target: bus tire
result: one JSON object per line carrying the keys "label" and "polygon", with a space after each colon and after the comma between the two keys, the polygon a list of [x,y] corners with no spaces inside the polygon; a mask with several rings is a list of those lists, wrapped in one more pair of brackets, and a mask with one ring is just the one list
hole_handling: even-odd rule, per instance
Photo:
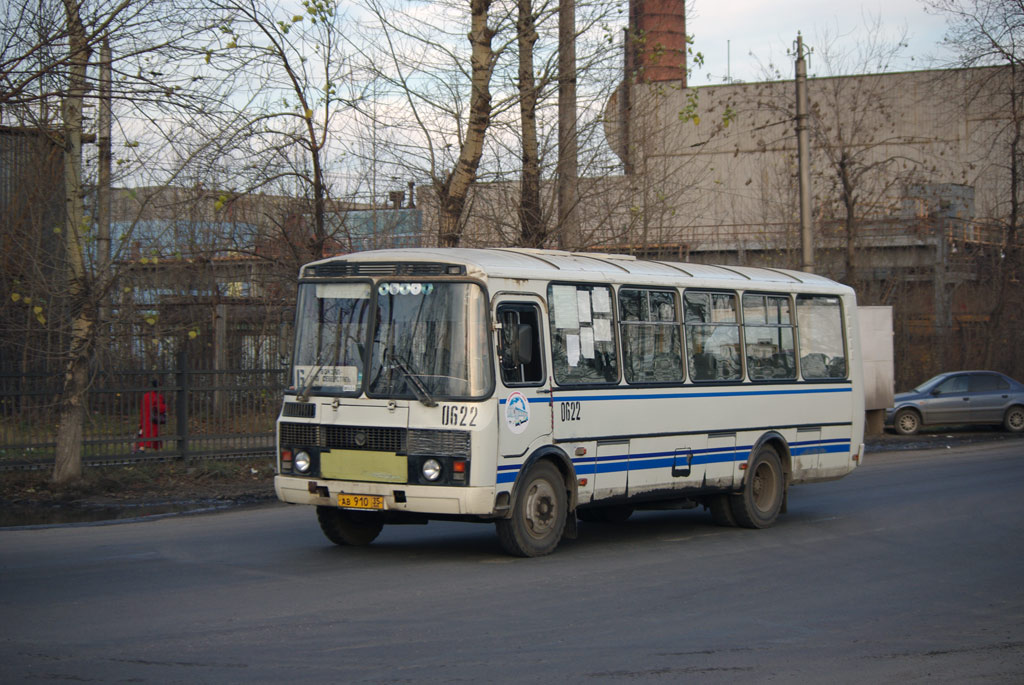
{"label": "bus tire", "polygon": [[784,474],[777,451],[770,445],[761,445],[750,464],[744,486],[740,492],[729,497],[732,512],[736,522],[741,526],[748,528],[765,528],[771,526],[778,517],[784,500],[785,486]]}
{"label": "bus tire", "polygon": [[513,556],[532,557],[546,555],[555,550],[563,535],[568,514],[566,489],[562,476],[556,467],[548,461],[540,461],[528,470],[517,489],[511,517],[497,521],[496,526],[499,542],[505,551]]}
{"label": "bus tire", "polygon": [[737,526],[737,522],[732,510],[729,495],[721,494],[712,496],[706,500],[707,507],[711,514],[714,525],[725,527],[733,527]]}
{"label": "bus tire", "polygon": [[919,431],[921,424],[921,418],[916,410],[909,408],[905,408],[898,411],[894,416],[893,425],[894,429],[898,434],[905,435],[911,435],[915,434]]}
{"label": "bus tire", "polygon": [[1024,432],[1024,406],[1016,405],[1008,409],[1004,417],[1003,425],[1006,431],[1017,433]]}
{"label": "bus tire", "polygon": [[336,545],[345,546],[367,546],[380,534],[384,524],[372,514],[364,514],[352,512],[333,507],[316,506],[317,516],[320,527],[325,536]]}

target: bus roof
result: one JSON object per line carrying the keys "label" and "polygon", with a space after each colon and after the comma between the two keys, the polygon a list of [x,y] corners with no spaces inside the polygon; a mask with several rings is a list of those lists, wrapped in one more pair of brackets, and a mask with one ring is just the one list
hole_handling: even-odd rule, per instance
{"label": "bus roof", "polygon": [[688,278],[724,281],[732,287],[741,287],[745,281],[783,285],[838,286],[836,282],[816,274],[784,269],[737,266],[722,266],[637,259],[629,255],[520,248],[407,248],[366,251],[332,257],[306,265],[301,272],[303,276],[309,275],[307,268],[341,262],[413,263],[418,262],[464,265],[468,275],[476,277],[555,280],[598,279],[619,283],[637,280],[648,281],[661,278],[674,280]]}

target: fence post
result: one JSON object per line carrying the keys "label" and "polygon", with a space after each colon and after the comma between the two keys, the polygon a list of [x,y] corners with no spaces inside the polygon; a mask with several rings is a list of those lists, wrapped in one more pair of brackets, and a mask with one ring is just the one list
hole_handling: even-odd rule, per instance
{"label": "fence post", "polygon": [[[215,372],[222,372],[228,368],[227,327],[228,320],[227,311],[227,306],[223,304],[218,304],[215,309],[214,324],[214,356],[213,360]],[[228,396],[226,391],[221,389],[225,384],[225,377],[220,373],[214,373],[215,387],[213,399],[213,412],[216,417],[223,417],[227,413]]]}
{"label": "fence post", "polygon": [[189,457],[189,434],[188,397],[189,393],[188,354],[188,344],[184,340],[177,355],[176,382],[177,387],[176,408],[178,443],[179,458],[187,461]]}

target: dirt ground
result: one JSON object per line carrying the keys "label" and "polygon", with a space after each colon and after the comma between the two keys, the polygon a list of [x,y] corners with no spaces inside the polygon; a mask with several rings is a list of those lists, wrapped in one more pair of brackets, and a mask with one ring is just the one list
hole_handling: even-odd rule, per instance
{"label": "dirt ground", "polygon": [[12,526],[95,521],[223,508],[274,501],[273,478],[273,462],[268,459],[214,461],[86,468],[82,481],[63,488],[53,485],[50,470],[0,473],[0,526]]}
{"label": "dirt ground", "polygon": [[[82,481],[69,487],[57,488],[50,481],[50,470],[24,472],[0,472],[0,527],[100,521],[235,507],[276,501],[273,488],[273,462],[268,459],[214,461],[87,468]],[[1024,435],[983,428],[946,428],[928,430],[916,436],[899,436],[891,433],[867,437],[867,454],[904,450],[931,449],[998,440],[1019,441],[1024,455]]]}

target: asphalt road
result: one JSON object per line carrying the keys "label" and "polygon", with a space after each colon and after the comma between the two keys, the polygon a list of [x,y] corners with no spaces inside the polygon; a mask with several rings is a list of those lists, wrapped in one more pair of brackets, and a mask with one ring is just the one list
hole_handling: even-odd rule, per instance
{"label": "asphalt road", "polygon": [[1024,439],[938,450],[870,455],[865,465],[844,481],[793,488],[788,512],[772,530],[714,528],[704,511],[640,512],[625,524],[581,524],[581,535],[547,558],[513,559],[501,554],[491,525],[443,523],[386,529],[371,548],[335,548],[321,536],[311,509],[283,505],[133,523],[0,531],[0,682],[152,682],[681,682],[1022,682],[1024,673]]}

